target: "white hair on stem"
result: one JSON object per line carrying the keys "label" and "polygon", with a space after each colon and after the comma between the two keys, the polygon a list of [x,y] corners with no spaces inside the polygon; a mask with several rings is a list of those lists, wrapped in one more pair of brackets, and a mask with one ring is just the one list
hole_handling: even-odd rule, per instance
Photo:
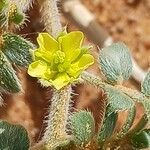
{"label": "white hair on stem", "polygon": [[[67,86],[59,90],[54,89],[53,91],[53,95],[51,100],[51,104],[48,110],[49,111],[49,115],[47,117],[47,121],[46,119],[47,126],[42,140],[45,142],[45,146],[47,149],[51,149],[55,148],[67,140],[68,140],[69,137],[68,136],[66,127],[68,123],[69,113],[69,112],[71,97],[72,90],[70,85]],[[54,37],[57,38],[58,35],[62,32],[62,28],[59,15],[59,11],[57,5],[58,0],[38,0],[39,3],[41,7],[41,18],[45,26],[46,31]]]}
{"label": "white hair on stem", "polygon": [[50,33],[55,37],[57,37],[62,30],[62,28],[59,16],[59,11],[57,5],[58,0],[38,0],[38,1],[41,6],[41,18],[45,26],[46,31]]}
{"label": "white hair on stem", "polygon": [[34,0],[11,0],[12,3],[13,1],[16,5],[17,3],[17,5],[23,12],[27,11],[30,7],[30,5],[31,7]]}

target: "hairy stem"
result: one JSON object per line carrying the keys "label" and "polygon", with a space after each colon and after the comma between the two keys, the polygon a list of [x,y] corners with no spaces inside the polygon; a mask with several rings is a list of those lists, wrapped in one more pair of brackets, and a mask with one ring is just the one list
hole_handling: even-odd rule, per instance
{"label": "hairy stem", "polygon": [[54,90],[53,96],[51,101],[52,101],[50,110],[48,118],[48,125],[46,129],[46,131],[44,135],[43,139],[46,143],[46,147],[49,149],[52,149],[58,146],[67,139],[66,126],[68,118],[69,104],[70,103],[71,87],[69,86],[63,89],[59,90]]}
{"label": "hairy stem", "polygon": [[44,23],[46,31],[50,33],[55,37],[57,37],[62,30],[62,27],[60,22],[59,13],[57,5],[58,0],[38,0],[40,5],[41,5],[41,16],[42,20]]}
{"label": "hairy stem", "polygon": [[[54,88],[53,96],[51,101],[51,105],[49,109],[49,112],[47,124],[48,124],[44,135],[43,139],[46,144],[45,145],[47,149],[53,149],[57,147],[63,143],[67,141],[68,137],[66,131],[66,127],[68,119],[69,106],[70,100],[71,90],[71,86],[67,86],[60,90],[55,90]],[[38,1],[41,6],[42,11],[41,12],[42,16],[42,20],[44,23],[47,32],[51,33],[56,39],[62,30],[62,27],[60,21],[59,14],[57,6],[57,0],[38,0]]]}
{"label": "hairy stem", "polygon": [[92,74],[85,72],[83,72],[81,76],[84,80],[93,85],[97,88],[100,88],[105,89],[105,85],[106,86],[112,87],[118,90],[120,90],[125,94],[127,95],[134,100],[138,102],[141,102],[145,100],[146,98],[144,95],[136,90],[135,90],[121,86],[122,85],[116,85],[114,86],[107,83],[103,81],[98,77]]}
{"label": "hairy stem", "polygon": [[32,1],[34,0],[11,0],[13,4],[14,3],[17,4],[17,5],[20,9],[21,10],[25,12],[26,11],[27,11],[32,4]]}

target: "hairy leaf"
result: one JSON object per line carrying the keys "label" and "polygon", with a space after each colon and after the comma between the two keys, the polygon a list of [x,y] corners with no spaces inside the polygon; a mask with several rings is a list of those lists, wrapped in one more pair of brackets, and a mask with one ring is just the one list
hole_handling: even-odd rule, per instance
{"label": "hairy leaf", "polygon": [[112,87],[107,86],[106,85],[105,90],[107,97],[108,104],[110,108],[109,111],[110,109],[110,113],[113,112],[127,110],[133,107],[134,105],[134,103],[132,99],[122,92]]}
{"label": "hairy leaf", "polygon": [[8,33],[6,34],[4,34],[3,37],[4,41],[3,45],[2,50],[7,57],[8,57],[11,62],[12,63],[13,63],[19,66],[23,66],[25,67],[29,65],[27,64],[30,64],[32,60],[32,57],[29,51],[29,49],[32,49],[33,47],[32,43],[31,43],[23,38],[17,35]]}
{"label": "hairy leaf", "polygon": [[105,118],[102,129],[100,131],[99,129],[98,138],[98,142],[100,143],[106,140],[106,138],[109,138],[112,134],[114,130],[117,120],[118,116],[118,114],[114,112],[109,115],[108,116],[108,112],[107,111]]}
{"label": "hairy leaf", "polygon": [[14,70],[9,62],[3,53],[0,50],[0,91],[5,92],[15,93],[20,91],[21,88],[18,77],[16,75]]}
{"label": "hairy leaf", "polygon": [[130,109],[129,109],[126,121],[123,126],[120,133],[119,132],[119,137],[121,137],[127,133],[132,126],[135,118],[136,113],[136,109],[135,106],[133,107]]}
{"label": "hairy leaf", "polygon": [[124,80],[128,80],[132,72],[132,63],[128,47],[126,47],[126,45],[120,42],[116,43],[115,43],[110,46],[103,48],[100,52],[99,61],[100,67],[102,71],[106,77],[108,82],[115,84]]}
{"label": "hairy leaf", "polygon": [[146,148],[150,148],[150,129],[145,129],[139,132],[134,135],[133,135],[132,139],[132,143],[135,148],[141,149]]}
{"label": "hairy leaf", "polygon": [[82,145],[82,146],[86,144],[93,138],[95,131],[95,124],[94,119],[91,113],[86,111],[81,111],[76,113],[75,113],[72,118],[71,121],[71,127],[74,138],[75,143],[78,145]]}
{"label": "hairy leaf", "polygon": [[142,93],[143,93],[147,96],[149,97],[150,95],[150,71],[149,71],[146,76],[143,82],[142,81],[141,89]]}
{"label": "hairy leaf", "polygon": [[29,140],[27,132],[22,126],[18,125],[12,125],[4,121],[0,121],[0,150],[28,150],[29,148]]}

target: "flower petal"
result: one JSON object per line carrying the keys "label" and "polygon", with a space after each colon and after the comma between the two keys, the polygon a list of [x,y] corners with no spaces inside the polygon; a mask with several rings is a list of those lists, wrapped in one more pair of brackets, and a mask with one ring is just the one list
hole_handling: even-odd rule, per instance
{"label": "flower petal", "polygon": [[37,39],[37,41],[40,47],[46,49],[44,50],[49,51],[53,53],[54,51],[58,50],[58,42],[51,36],[47,33],[40,33]]}
{"label": "flower petal", "polygon": [[37,60],[39,61],[36,61],[30,64],[28,70],[28,74],[33,77],[37,77],[42,78],[46,75],[44,75],[47,71],[48,67],[46,63],[41,61],[42,60]]}
{"label": "flower petal", "polygon": [[52,82],[53,86],[58,90],[65,86],[69,83],[71,79],[67,74],[68,73],[60,73],[55,77],[57,78],[53,81]]}
{"label": "flower petal", "polygon": [[92,55],[88,54],[83,54],[85,55],[81,55],[83,56],[79,59],[80,60],[72,64],[71,65],[70,69],[66,72],[71,76],[75,78],[77,78],[83,70],[87,69],[88,67],[94,63],[94,57]]}
{"label": "flower petal", "polygon": [[51,63],[53,58],[53,56],[51,52],[49,51],[42,50],[41,48],[38,49],[34,51],[35,60],[39,60],[40,59],[45,61],[49,63]]}
{"label": "flower petal", "polygon": [[[76,50],[80,48],[83,41],[84,36],[82,32],[78,31],[73,31],[75,32],[71,32],[65,35],[58,38],[58,39],[60,46],[61,50],[65,52],[66,56],[68,59],[72,59],[72,56],[75,56],[73,55],[78,56],[79,54],[79,50]],[[77,52],[74,52],[75,51]]]}
{"label": "flower petal", "polygon": [[94,63],[94,57],[90,54],[84,54],[80,59],[78,63],[79,68],[82,68],[86,69],[87,68]]}

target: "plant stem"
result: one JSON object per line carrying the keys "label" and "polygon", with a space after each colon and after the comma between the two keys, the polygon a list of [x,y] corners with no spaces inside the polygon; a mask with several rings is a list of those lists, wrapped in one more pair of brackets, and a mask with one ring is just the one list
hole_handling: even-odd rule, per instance
{"label": "plant stem", "polygon": [[14,3],[17,4],[17,5],[20,9],[21,10],[24,12],[27,11],[32,4],[32,1],[34,0],[11,0],[13,4]]}
{"label": "plant stem", "polygon": [[41,17],[43,22],[44,22],[45,27],[46,31],[50,33],[55,37],[57,37],[62,30],[62,27],[60,22],[59,13],[57,5],[58,0],[38,0],[40,5],[42,5],[41,9],[42,9],[41,13],[42,17]]}
{"label": "plant stem", "polygon": [[71,91],[71,87],[69,86],[63,89],[59,90],[54,90],[53,96],[51,102],[52,100],[50,111],[48,117],[48,125],[46,129],[46,131],[44,135],[43,139],[46,143],[46,148],[51,149],[55,148],[55,147],[59,146],[59,144],[65,141],[66,141],[67,137],[66,129],[66,125],[68,120],[68,115],[70,99]]}
{"label": "plant stem", "polygon": [[100,88],[104,88],[105,84],[100,78],[96,76],[85,71],[81,74],[81,78],[84,78],[82,79],[93,85],[97,88],[99,89]]}
{"label": "plant stem", "polygon": [[[43,139],[44,140],[46,144],[45,145],[46,148],[51,150],[57,147],[68,140],[68,136],[66,132],[66,127],[68,119],[69,106],[71,93],[71,86],[67,86],[60,90],[58,90],[54,89],[53,96],[51,101],[51,105],[49,109],[48,122],[47,120],[48,125],[45,132]],[[56,39],[62,30],[62,27],[60,21],[59,14],[57,6],[57,0],[37,0],[40,2],[38,3],[42,5],[42,19],[45,25],[47,32],[51,33]]]}
{"label": "plant stem", "polygon": [[94,75],[87,72],[83,72],[81,76],[84,80],[95,86],[97,88],[101,88],[105,90],[106,85],[107,87],[111,87],[121,91],[122,92],[127,95],[134,100],[138,102],[141,102],[145,100],[146,98],[144,95],[136,90],[135,90],[121,86],[122,85],[116,85],[114,86],[107,83],[103,81],[98,77]]}

